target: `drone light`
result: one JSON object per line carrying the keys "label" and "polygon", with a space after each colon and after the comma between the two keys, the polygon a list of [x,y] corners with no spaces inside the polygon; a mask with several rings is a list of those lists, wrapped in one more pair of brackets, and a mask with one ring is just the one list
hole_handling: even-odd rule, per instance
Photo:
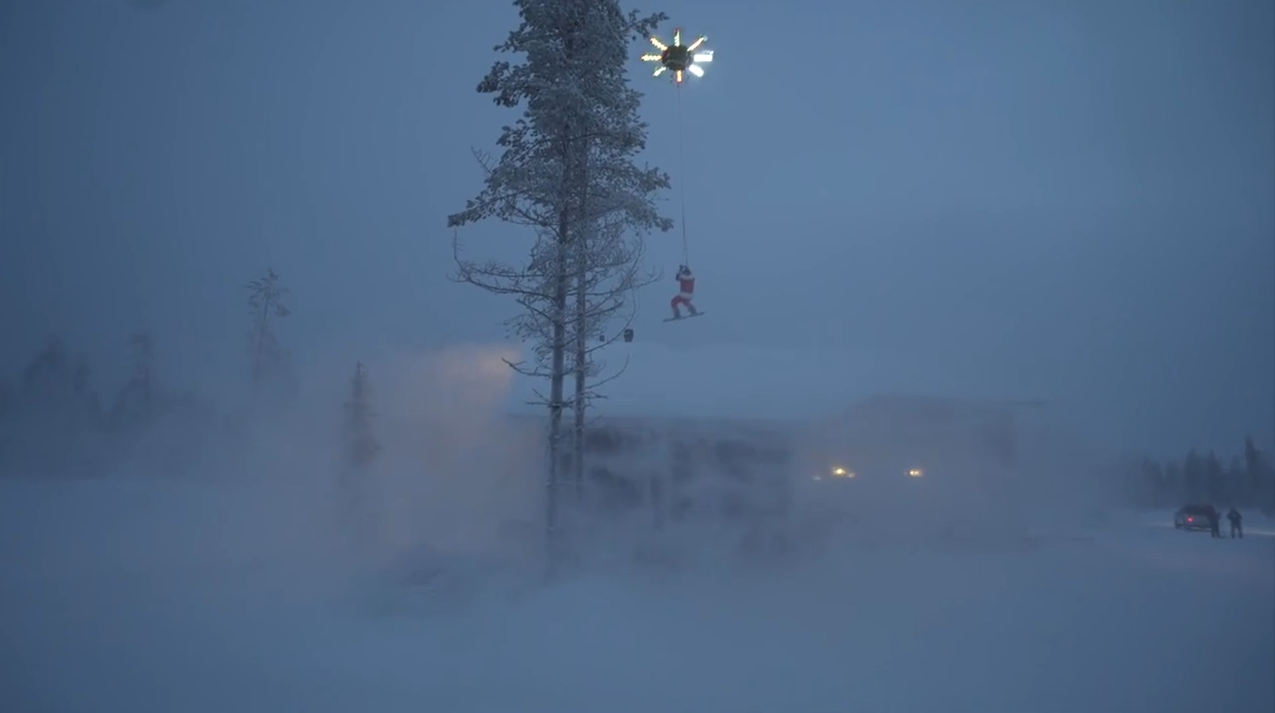
{"label": "drone light", "polygon": [[659,64],[652,73],[652,77],[660,77],[667,72],[671,74],[675,83],[679,85],[685,81],[687,72],[696,77],[703,77],[705,73],[704,67],[696,67],[695,63],[711,62],[713,58],[712,50],[704,49],[704,45],[707,41],[707,36],[699,36],[689,47],[683,44],[683,36],[680,28],[674,28],[672,42],[666,43],[656,36],[649,36],[648,41],[660,52],[640,54],[641,61]]}

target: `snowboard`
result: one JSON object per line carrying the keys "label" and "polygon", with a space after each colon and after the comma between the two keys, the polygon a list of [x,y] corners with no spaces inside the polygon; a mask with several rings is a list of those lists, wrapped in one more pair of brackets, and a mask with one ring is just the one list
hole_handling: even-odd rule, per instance
{"label": "snowboard", "polygon": [[702,316],[706,313],[703,311],[699,311],[699,312],[692,314],[680,317],[673,317],[664,319],[663,322],[679,321],[696,317]]}

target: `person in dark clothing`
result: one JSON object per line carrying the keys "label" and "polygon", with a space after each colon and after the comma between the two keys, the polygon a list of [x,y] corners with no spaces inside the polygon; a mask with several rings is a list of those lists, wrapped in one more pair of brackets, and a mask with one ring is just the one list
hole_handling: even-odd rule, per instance
{"label": "person in dark clothing", "polygon": [[1220,522],[1221,516],[1214,508],[1210,507],[1208,516],[1210,524],[1212,538],[1221,538],[1220,531]]}
{"label": "person in dark clothing", "polygon": [[1242,515],[1233,505],[1227,514],[1230,525],[1230,535],[1232,539],[1238,538],[1243,539],[1242,522]]}

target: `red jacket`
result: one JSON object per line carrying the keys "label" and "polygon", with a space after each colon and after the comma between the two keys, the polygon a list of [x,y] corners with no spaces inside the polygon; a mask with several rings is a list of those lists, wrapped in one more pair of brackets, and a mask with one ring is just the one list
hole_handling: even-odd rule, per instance
{"label": "red jacket", "polygon": [[694,294],[695,279],[692,273],[686,271],[678,274],[677,279],[679,285],[680,293],[684,296],[688,297]]}

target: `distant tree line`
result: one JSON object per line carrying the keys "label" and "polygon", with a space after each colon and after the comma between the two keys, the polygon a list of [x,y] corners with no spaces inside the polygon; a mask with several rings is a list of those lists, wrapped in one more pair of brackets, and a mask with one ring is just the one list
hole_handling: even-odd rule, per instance
{"label": "distant tree line", "polygon": [[[215,463],[243,432],[242,423],[221,413],[189,391],[176,390],[157,375],[156,341],[148,329],[140,329],[121,341],[130,353],[129,373],[123,384],[107,397],[96,383],[87,355],[69,348],[62,338],[50,337],[21,372],[10,378],[0,375],[0,476],[96,476],[136,466],[171,474],[198,463]],[[299,391],[289,350],[283,347],[275,328],[292,313],[286,303],[289,293],[278,273],[271,269],[245,285],[248,316],[243,373],[255,403],[288,406]],[[361,362],[354,365],[346,399],[340,405],[340,441],[334,459],[340,503],[348,525],[364,540],[374,537],[375,526],[369,475],[381,446],[374,433],[373,390],[366,366]]]}
{"label": "distant tree line", "polygon": [[[0,474],[87,473],[97,471],[120,450],[117,446],[137,436],[154,432],[157,427],[179,425],[184,432],[217,431],[222,424],[211,408],[189,392],[173,389],[156,374],[156,340],[149,330],[142,328],[120,341],[129,350],[129,374],[121,386],[108,395],[95,377],[87,355],[70,347],[61,337],[50,337],[18,374],[0,376]],[[283,348],[276,334],[277,323],[291,313],[284,303],[289,293],[273,268],[245,285],[249,320],[246,336],[246,372],[255,398],[273,397],[286,402],[298,390],[289,351]],[[161,443],[155,447],[171,449],[179,444]]]}
{"label": "distant tree line", "polygon": [[163,420],[180,416],[197,418],[201,409],[191,394],[166,389],[156,380],[152,335],[142,329],[125,340],[131,353],[130,376],[113,395],[103,398],[87,356],[68,347],[60,337],[50,337],[15,379],[0,379],[0,474],[25,473],[81,473],[97,469],[108,445],[144,431]]}
{"label": "distant tree line", "polygon": [[1127,501],[1135,507],[1158,508],[1176,507],[1189,503],[1210,504],[1243,508],[1258,508],[1270,512],[1275,511],[1275,469],[1267,456],[1256,447],[1251,438],[1246,438],[1242,455],[1237,454],[1225,459],[1210,451],[1202,454],[1192,448],[1181,460],[1156,460],[1147,457],[1125,468],[1124,490]]}

